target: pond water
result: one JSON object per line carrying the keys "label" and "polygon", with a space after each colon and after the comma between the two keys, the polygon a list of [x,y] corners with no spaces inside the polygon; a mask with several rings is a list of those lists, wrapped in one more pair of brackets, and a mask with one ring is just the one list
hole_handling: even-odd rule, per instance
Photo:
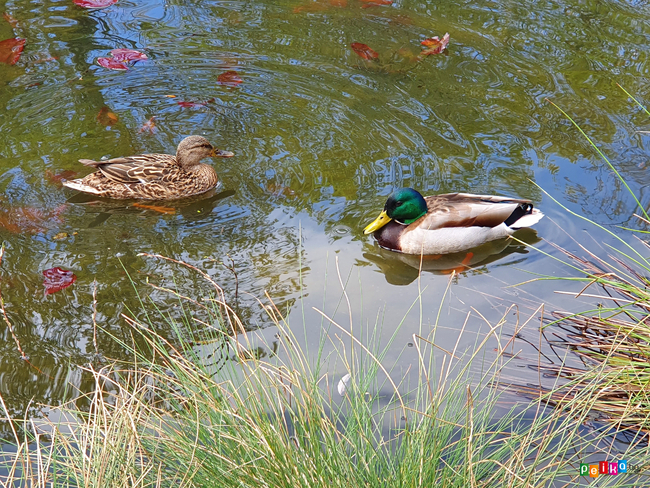
{"label": "pond water", "polygon": [[[273,338],[274,328],[255,298],[267,292],[308,346],[317,344],[326,324],[313,306],[342,323],[349,323],[349,311],[339,283],[345,283],[354,323],[365,331],[377,327],[381,343],[391,342],[385,366],[398,372],[413,366],[413,333],[427,335],[438,314],[454,263],[430,263],[418,279],[417,265],[380,250],[361,229],[377,215],[392,190],[408,185],[426,194],[457,191],[529,198],[548,216],[523,238],[551,256],[518,246],[498,246],[485,251],[485,259],[454,277],[441,314],[440,346],[452,350],[471,306],[494,323],[513,302],[526,318],[544,301],[548,308],[582,309],[588,303],[553,293],[569,286],[545,281],[509,288],[538,274],[565,276],[577,273],[552,259],[561,255],[547,240],[575,250],[576,240],[597,249],[613,240],[606,233],[563,211],[540,188],[575,212],[606,226],[639,227],[633,198],[574,128],[546,99],[567,110],[596,142],[646,205],[650,178],[647,153],[649,119],[617,86],[617,82],[642,101],[648,100],[650,9],[646,3],[599,0],[552,2],[491,1],[435,2],[396,0],[389,6],[358,0],[206,1],[160,0],[125,1],[101,10],[85,10],[66,0],[42,2],[5,1],[4,9],[17,23],[0,20],[0,40],[18,36],[27,40],[21,59],[14,65],[0,64],[0,237],[6,248],[0,271],[0,286],[8,318],[29,362],[23,361],[6,323],[0,320],[0,391],[12,416],[39,411],[38,404],[56,404],[91,386],[90,377],[78,367],[93,360],[93,289],[97,282],[96,323],[116,336],[128,338],[131,330],[119,314],[138,315],[142,310],[137,294],[155,299],[165,313],[178,314],[168,294],[147,284],[175,287],[189,297],[208,296],[211,287],[183,267],[137,254],[156,253],[189,263],[207,272],[236,304],[246,326]],[[57,177],[88,173],[76,160],[153,152],[173,152],[180,139],[198,133],[236,157],[211,161],[222,179],[224,192],[202,201],[173,206],[166,213],[129,204],[83,202],[57,182]],[[111,71],[95,63],[115,48],[139,49],[149,57],[124,71]],[[73,271],[78,279],[71,287],[45,296],[42,271],[55,267]],[[527,366],[537,362],[537,352],[522,340],[514,349],[525,348],[510,374],[537,383],[539,374]],[[418,59],[422,39],[450,32],[447,52]],[[471,349],[488,325],[474,312],[458,346]],[[117,343],[100,331],[97,350],[106,358],[124,357]],[[365,43],[379,54],[376,60],[364,60],[349,47],[353,42]],[[524,340],[540,343],[536,320],[519,333]],[[235,70],[243,83],[222,84],[218,76]],[[99,116],[104,106],[118,118],[112,126]],[[140,129],[155,116],[155,132]],[[516,311],[505,331],[514,332]]]}

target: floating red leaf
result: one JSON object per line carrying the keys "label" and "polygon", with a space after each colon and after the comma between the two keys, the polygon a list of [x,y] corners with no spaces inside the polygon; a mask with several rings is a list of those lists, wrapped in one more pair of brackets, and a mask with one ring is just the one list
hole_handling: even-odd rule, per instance
{"label": "floating red leaf", "polygon": [[44,280],[43,284],[45,287],[45,295],[56,293],[68,287],[74,283],[77,278],[72,271],[65,270],[59,267],[55,267],[44,271],[43,272]]}
{"label": "floating red leaf", "polygon": [[149,132],[150,134],[154,134],[156,129],[155,126],[155,116],[153,116],[140,128],[139,133],[145,132]]}
{"label": "floating red leaf", "polygon": [[118,116],[110,111],[108,107],[104,106],[100,110],[96,117],[98,122],[102,125],[107,126],[113,126],[118,120]]}
{"label": "floating red leaf", "polygon": [[18,23],[18,21],[10,14],[6,12],[4,12],[3,15],[4,19],[13,27],[16,27]]}
{"label": "floating red leaf", "polygon": [[441,40],[437,36],[423,40],[421,43],[424,47],[425,46],[421,52],[422,55],[440,54],[446,49],[450,39],[449,33],[446,33]]}
{"label": "floating red leaf", "polygon": [[351,48],[355,51],[354,52],[364,59],[369,60],[373,60],[378,58],[378,53],[373,50],[365,44],[355,42],[351,44]]}
{"label": "floating red leaf", "polygon": [[24,48],[26,40],[19,38],[13,38],[0,41],[0,62],[2,62],[10,65],[14,65],[19,59]]}
{"label": "floating red leaf", "polygon": [[113,70],[128,70],[127,65],[122,62],[116,60],[111,58],[99,57],[101,58],[97,58],[97,63],[101,66]]}
{"label": "floating red leaf", "polygon": [[73,0],[74,4],[81,7],[91,9],[96,9],[105,8],[116,3],[119,0]]}
{"label": "floating red leaf", "polygon": [[113,49],[110,53],[113,58],[117,61],[126,62],[132,62],[144,60],[147,60],[148,58],[145,54],[136,50],[129,49],[125,48],[120,48],[116,49]]}
{"label": "floating red leaf", "polygon": [[217,78],[218,83],[230,86],[236,86],[244,81],[239,77],[236,71],[228,71],[219,75]]}

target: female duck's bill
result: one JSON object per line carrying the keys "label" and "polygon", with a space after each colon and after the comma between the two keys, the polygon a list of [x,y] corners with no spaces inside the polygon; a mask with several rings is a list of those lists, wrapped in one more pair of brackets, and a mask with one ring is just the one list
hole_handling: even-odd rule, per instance
{"label": "female duck's bill", "polygon": [[531,200],[494,196],[457,193],[423,197],[419,192],[410,188],[403,188],[395,192],[389,197],[383,210],[378,217],[363,230],[365,234],[373,233],[381,247],[410,254],[446,254],[466,250],[490,241],[512,235],[518,229],[535,225],[544,215],[533,207]]}

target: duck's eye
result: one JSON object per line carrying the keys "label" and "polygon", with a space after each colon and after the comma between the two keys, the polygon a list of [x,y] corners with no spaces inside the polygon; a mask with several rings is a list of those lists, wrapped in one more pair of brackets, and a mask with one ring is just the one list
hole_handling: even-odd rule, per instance
{"label": "duck's eye", "polygon": [[397,206],[401,206],[403,203],[404,202],[400,200],[399,199],[396,203]]}

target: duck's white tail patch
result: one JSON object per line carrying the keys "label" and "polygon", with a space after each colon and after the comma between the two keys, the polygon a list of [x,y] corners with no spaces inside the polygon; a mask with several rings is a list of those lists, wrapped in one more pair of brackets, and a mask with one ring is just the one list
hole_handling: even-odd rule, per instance
{"label": "duck's white tail patch", "polygon": [[518,229],[526,227],[530,227],[540,221],[544,216],[542,212],[536,209],[532,209],[532,213],[524,215],[515,222],[509,226],[513,229]]}
{"label": "duck's white tail patch", "polygon": [[81,183],[81,180],[64,180],[62,182],[63,186],[79,191],[92,194],[100,194],[100,191],[90,186]]}

